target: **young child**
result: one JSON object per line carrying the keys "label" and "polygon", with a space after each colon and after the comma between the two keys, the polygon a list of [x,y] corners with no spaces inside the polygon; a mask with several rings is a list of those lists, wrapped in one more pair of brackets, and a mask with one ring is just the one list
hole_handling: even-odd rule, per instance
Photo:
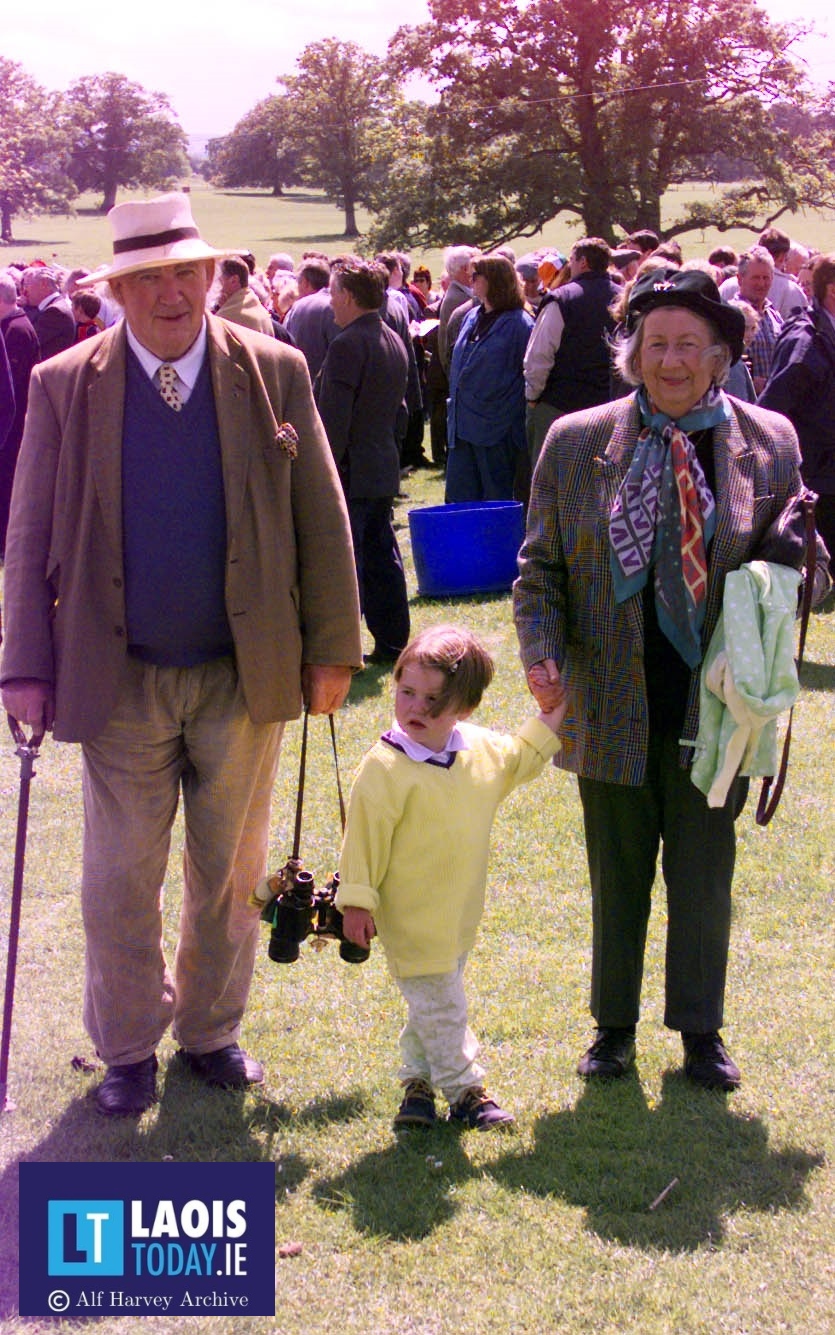
{"label": "young child", "polygon": [[345,937],[365,947],[379,931],[390,971],[407,1003],[408,1018],[400,1036],[404,1096],[394,1126],[430,1126],[436,1119],[434,1087],[439,1087],[450,1104],[449,1119],[484,1131],[515,1121],[485,1092],[479,1045],[468,1024],[462,972],[483,911],[491,824],[499,804],[514,787],[535,777],[560,747],[557,732],[565,712],[564,694],[553,710],[526,721],[514,737],[466,723],[493,677],[493,659],[467,630],[447,625],[424,630],[402,651],[395,666],[395,724],[364,757],[352,788],[340,862],[340,885],[335,903],[343,913]]}

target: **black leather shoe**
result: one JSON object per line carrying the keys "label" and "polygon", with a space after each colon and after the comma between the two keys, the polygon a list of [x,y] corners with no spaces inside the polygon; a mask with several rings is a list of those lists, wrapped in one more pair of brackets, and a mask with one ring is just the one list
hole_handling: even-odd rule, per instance
{"label": "black leather shoe", "polygon": [[110,1066],[95,1094],[96,1109],[105,1116],[129,1116],[138,1117],[157,1101],[156,1088],[156,1076],[158,1065],[156,1054],[136,1063]]}
{"label": "black leather shoe", "polygon": [[595,1039],[581,1059],[577,1068],[578,1074],[584,1078],[602,1077],[615,1078],[623,1076],[634,1063],[636,1049],[634,1028],[622,1028],[602,1027],[597,1029]]}
{"label": "black leather shoe", "polygon": [[684,1068],[685,1074],[689,1079],[707,1089],[716,1089],[728,1092],[737,1089],[741,1082],[741,1073],[729,1055],[718,1032],[714,1031],[705,1034],[682,1033],[685,1055]]}
{"label": "black leather shoe", "polygon": [[369,653],[363,655],[364,663],[371,665],[389,666],[395,664],[399,657],[399,651],[376,649]]}
{"label": "black leather shoe", "polygon": [[207,1084],[227,1089],[242,1089],[252,1085],[264,1083],[264,1070],[257,1060],[247,1054],[236,1042],[227,1046],[205,1054],[194,1054],[183,1050],[182,1055],[191,1070]]}

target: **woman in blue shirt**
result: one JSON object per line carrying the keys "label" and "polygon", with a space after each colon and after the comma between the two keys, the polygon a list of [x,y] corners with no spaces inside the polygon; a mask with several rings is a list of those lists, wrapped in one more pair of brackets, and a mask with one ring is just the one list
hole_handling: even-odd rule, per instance
{"label": "woman in blue shirt", "polygon": [[474,264],[473,291],[477,304],[465,318],[452,354],[448,408],[448,451],[445,502],[512,499],[518,453],[526,451],[523,359],[533,321],[524,308],[524,300],[515,268],[506,257],[487,255]]}

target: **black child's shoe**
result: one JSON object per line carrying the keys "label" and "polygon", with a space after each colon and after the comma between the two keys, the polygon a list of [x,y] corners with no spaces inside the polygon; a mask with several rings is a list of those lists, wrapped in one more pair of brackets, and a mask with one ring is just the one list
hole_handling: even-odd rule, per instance
{"label": "black child's shoe", "polygon": [[421,1127],[431,1127],[436,1120],[435,1098],[433,1088],[423,1079],[412,1079],[405,1084],[404,1095],[399,1110],[394,1119],[394,1128]]}
{"label": "black child's shoe", "polygon": [[485,1131],[495,1128],[507,1128],[513,1125],[515,1121],[513,1115],[501,1108],[497,1102],[488,1095],[482,1086],[472,1086],[463,1093],[459,1100],[450,1107],[448,1120],[462,1124],[471,1129]]}

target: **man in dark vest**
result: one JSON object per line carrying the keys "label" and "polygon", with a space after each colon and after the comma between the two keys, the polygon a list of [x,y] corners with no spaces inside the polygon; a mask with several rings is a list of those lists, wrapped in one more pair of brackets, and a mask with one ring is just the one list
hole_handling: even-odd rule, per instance
{"label": "man in dark vest", "polygon": [[546,294],[539,307],[525,356],[524,365],[527,407],[527,429],[532,469],[536,462],[551,423],[564,414],[606,402],[609,397],[609,352],[606,336],[615,328],[609,309],[619,290],[607,271],[612,256],[608,244],[600,238],[586,238],[576,243],[569,256],[570,281]]}
{"label": "man in dark vest", "polygon": [[[104,276],[125,314],[117,326],[34,368],[6,545],[2,703],[9,715],[39,734],[52,727],[57,740],[81,742],[84,803],[82,910],[86,942],[85,1025],[108,1071],[95,1096],[103,1115],[140,1116],[156,1099],[157,1046],[170,1024],[185,1067],[207,1085],[239,1089],[263,1081],[262,1067],[238,1043],[260,935],[258,910],[248,900],[266,866],[271,798],[284,722],[300,715],[303,699],[313,713],[331,713],[341,705],[361,656],[357,591],[348,518],[335,466],[313,400],[302,353],[205,312],[216,254],[198,235],[186,194],[172,193],[158,199],[117,205],[110,213],[115,255]],[[161,899],[175,815],[181,800],[186,827],[178,945],[170,970],[163,952]]]}

